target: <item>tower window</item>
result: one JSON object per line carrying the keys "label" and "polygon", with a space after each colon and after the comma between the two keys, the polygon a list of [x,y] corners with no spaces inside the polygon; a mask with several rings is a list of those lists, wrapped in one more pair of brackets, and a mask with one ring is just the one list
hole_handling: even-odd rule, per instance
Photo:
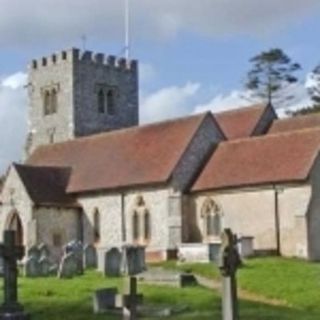
{"label": "tower window", "polygon": [[50,103],[51,105],[50,93],[49,91],[45,91],[44,96],[43,106],[44,110],[44,115],[49,115],[50,113]]}
{"label": "tower window", "polygon": [[109,115],[114,115],[115,113],[115,99],[114,92],[113,90],[109,90],[107,93],[107,111]]}
{"label": "tower window", "polygon": [[52,114],[57,112],[57,93],[56,89],[53,89],[51,92],[51,102],[50,111],[51,111],[50,113]]}
{"label": "tower window", "polygon": [[101,113],[105,113],[105,95],[103,89],[100,89],[98,93],[98,112]]}

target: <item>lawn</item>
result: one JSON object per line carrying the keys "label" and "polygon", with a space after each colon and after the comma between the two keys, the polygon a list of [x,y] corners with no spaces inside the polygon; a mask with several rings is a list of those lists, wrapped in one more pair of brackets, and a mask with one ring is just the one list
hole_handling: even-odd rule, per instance
{"label": "lawn", "polygon": [[[270,303],[255,302],[245,299],[240,301],[241,318],[246,320],[287,319],[296,319],[313,320],[320,319],[320,265],[294,260],[270,258],[248,260],[239,273],[239,284],[242,289],[260,296],[281,301],[281,306]],[[33,320],[74,320],[117,319],[116,317],[107,315],[98,316],[92,315],[92,294],[95,289],[113,286],[121,287],[121,280],[104,278],[98,273],[90,271],[83,276],[69,280],[60,280],[53,278],[28,279],[20,278],[19,283],[20,297],[27,310],[31,312]],[[219,293],[205,288],[197,287],[183,289],[163,287],[148,286],[144,285],[139,288],[143,293],[147,304],[158,305],[179,305],[188,307],[188,312],[172,318],[179,320],[198,320],[221,319]],[[179,268],[190,269],[204,276],[218,279],[218,273],[214,266],[208,264],[187,265]],[[171,263],[164,266],[168,268],[178,268]]]}

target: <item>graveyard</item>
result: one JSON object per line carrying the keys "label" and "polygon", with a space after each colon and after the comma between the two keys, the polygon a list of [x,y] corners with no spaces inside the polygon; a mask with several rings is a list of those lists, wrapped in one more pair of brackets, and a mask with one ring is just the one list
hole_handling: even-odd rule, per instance
{"label": "graveyard", "polygon": [[[245,261],[243,267],[238,271],[239,291],[239,306],[241,319],[304,319],[308,320],[319,319],[320,313],[320,299],[319,295],[320,283],[320,265],[292,259],[274,258],[258,258]],[[32,314],[32,319],[37,320],[45,319],[52,320],[60,319],[71,320],[119,319],[120,317],[107,314],[99,315],[93,315],[92,306],[92,293],[99,288],[116,286],[121,290],[123,279],[104,277],[101,273],[94,271],[86,271],[84,275],[70,279],[59,279],[55,277],[43,278],[19,278],[19,297],[26,310]],[[167,319],[205,319],[221,319],[221,304],[219,290],[204,288],[200,286],[183,288],[174,288],[169,286],[139,285],[139,292],[143,292],[146,304],[158,306],[188,306],[186,310]],[[219,271],[213,264],[190,264],[178,266],[173,262],[161,264],[162,268],[170,269],[189,270],[212,280],[219,281]],[[145,319],[156,319],[151,317]]]}

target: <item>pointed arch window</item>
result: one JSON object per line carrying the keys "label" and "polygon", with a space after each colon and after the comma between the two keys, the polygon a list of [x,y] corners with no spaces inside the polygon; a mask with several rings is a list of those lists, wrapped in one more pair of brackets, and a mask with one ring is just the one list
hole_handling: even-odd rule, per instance
{"label": "pointed arch window", "polygon": [[142,196],[138,196],[136,199],[135,207],[133,211],[132,218],[132,237],[134,242],[139,244],[144,245],[150,241],[151,237],[151,217],[150,212],[146,207],[144,200]]}
{"label": "pointed arch window", "polygon": [[97,95],[98,103],[98,112],[101,113],[105,113],[105,95],[103,89],[100,89],[98,92],[98,97]]}
{"label": "pointed arch window", "polygon": [[133,239],[135,242],[139,240],[140,236],[139,224],[139,216],[137,211],[135,211],[133,212],[132,221],[133,238]]}
{"label": "pointed arch window", "polygon": [[52,114],[57,112],[58,105],[57,96],[57,90],[55,89],[54,88],[51,92],[51,107],[50,105],[51,112]]}
{"label": "pointed arch window", "polygon": [[100,222],[100,213],[98,209],[95,209],[94,212],[93,223],[94,241],[95,242],[99,242],[101,237]]}
{"label": "pointed arch window", "polygon": [[50,93],[47,89],[44,93],[43,101],[43,105],[44,115],[49,115],[51,111],[50,109],[51,107],[50,108],[51,102],[51,98]]}
{"label": "pointed arch window", "polygon": [[107,93],[107,113],[110,115],[114,115],[115,113],[115,95],[114,90],[110,89]]}
{"label": "pointed arch window", "polygon": [[222,218],[221,211],[219,207],[214,200],[210,199],[207,199],[203,205],[202,214],[204,225],[203,229],[205,238],[209,239],[216,238],[220,238],[220,236],[222,232]]}

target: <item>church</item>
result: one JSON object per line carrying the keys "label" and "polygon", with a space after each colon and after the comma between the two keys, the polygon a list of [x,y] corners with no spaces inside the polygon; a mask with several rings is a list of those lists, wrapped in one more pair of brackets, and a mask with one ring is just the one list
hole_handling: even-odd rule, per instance
{"label": "church", "polygon": [[48,245],[53,260],[61,259],[64,244],[76,239],[86,244],[94,244],[97,249],[100,266],[106,250],[126,244],[143,245],[146,249],[146,256],[149,261],[162,261],[175,257],[183,244],[209,244],[219,241],[222,229],[228,227],[240,236],[252,238],[254,251],[258,253],[277,253],[284,256],[315,260],[320,260],[320,114],[280,119],[271,105],[256,105],[218,113],[209,112],[171,120],[139,126],[139,93],[138,62],[77,49],[71,49],[32,61],[28,68],[29,128],[25,146],[25,162],[13,163],[8,170],[1,190],[0,215],[0,231],[7,229],[16,230],[16,242],[28,247],[42,243]]}

